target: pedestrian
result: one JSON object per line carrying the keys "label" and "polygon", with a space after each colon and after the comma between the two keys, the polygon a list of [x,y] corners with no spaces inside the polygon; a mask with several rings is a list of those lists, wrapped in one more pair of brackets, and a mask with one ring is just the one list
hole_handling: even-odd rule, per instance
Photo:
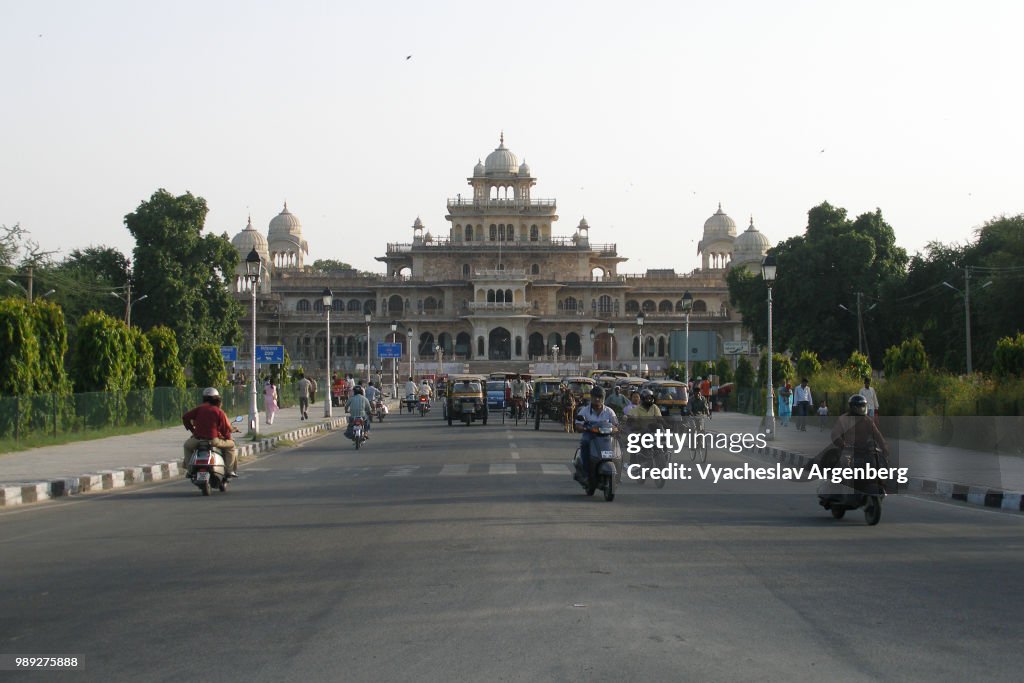
{"label": "pedestrian", "polygon": [[310,398],[311,384],[309,380],[305,378],[304,373],[300,372],[298,375],[299,379],[296,385],[297,395],[299,404],[300,420],[304,420],[308,419],[308,410]]}
{"label": "pedestrian", "polygon": [[813,402],[812,393],[807,378],[803,378],[800,385],[794,391],[794,400],[797,411],[796,425],[798,430],[802,431],[806,431],[806,419],[810,412]]}
{"label": "pedestrian", "polygon": [[315,378],[311,377],[307,379],[310,383],[310,390],[309,394],[310,402],[311,403],[315,404],[316,400],[316,393],[318,388]]}
{"label": "pedestrian", "polygon": [[778,413],[782,427],[787,427],[792,413],[793,401],[793,393],[790,383],[786,382],[778,391]]}
{"label": "pedestrian", "polygon": [[867,402],[867,415],[873,418],[873,420],[877,422],[876,416],[878,407],[879,407],[877,394],[874,388],[870,386],[870,377],[864,377],[864,387],[860,389],[859,394],[865,398]]}
{"label": "pedestrian", "polygon": [[279,408],[278,402],[279,398],[276,387],[269,377],[264,384],[264,405],[266,416],[266,424],[272,425],[276,414]]}
{"label": "pedestrian", "polygon": [[824,431],[827,426],[827,420],[829,412],[828,407],[826,401],[822,401],[817,411],[819,419],[819,431]]}

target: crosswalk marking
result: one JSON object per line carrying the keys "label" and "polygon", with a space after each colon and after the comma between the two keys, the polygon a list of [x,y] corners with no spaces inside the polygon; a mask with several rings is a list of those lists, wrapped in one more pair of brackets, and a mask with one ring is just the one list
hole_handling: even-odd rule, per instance
{"label": "crosswalk marking", "polygon": [[518,452],[514,451],[511,454],[511,458],[515,460],[516,460],[520,459],[520,455]]}
{"label": "crosswalk marking", "polygon": [[542,463],[541,465],[543,474],[554,475],[564,475],[568,473],[569,469],[568,465],[562,464],[556,464]]}
{"label": "crosswalk marking", "polygon": [[469,468],[469,464],[445,464],[439,473],[440,476],[451,476],[464,475],[468,474]]}
{"label": "crosswalk marking", "polygon": [[419,466],[411,465],[413,466],[403,466],[397,467],[385,473],[384,477],[398,477],[409,476],[419,469]]}
{"label": "crosswalk marking", "polygon": [[516,465],[513,463],[492,463],[490,466],[490,474],[517,474]]}

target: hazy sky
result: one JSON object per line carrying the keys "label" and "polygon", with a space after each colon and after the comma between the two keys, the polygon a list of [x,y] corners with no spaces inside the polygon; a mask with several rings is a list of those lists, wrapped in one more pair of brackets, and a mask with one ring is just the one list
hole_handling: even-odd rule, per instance
{"label": "hazy sky", "polygon": [[103,243],[129,253],[134,245],[122,219],[158,188],[205,197],[210,208],[206,229],[235,235],[249,215],[263,233],[284,202],[301,221],[314,258],[335,258],[376,271],[387,242],[409,242],[417,215],[435,235],[447,235],[445,199],[471,193],[465,178],[498,143],[498,133],[538,179],[533,197],[558,199],[558,233],[569,234],[584,215],[594,242],[617,242],[625,273],[656,267],[694,268],[703,223],[720,203],[743,231],[751,217],[773,243],[804,231],[807,210],[825,199],[855,215],[880,207],[902,246],[913,252],[931,240],[966,241],[974,228],[996,215],[1024,213],[1020,26],[1024,25],[1024,5],[1018,1],[969,3],[890,1],[752,2],[312,2],[0,0],[0,224],[20,223],[45,247],[63,250]]}

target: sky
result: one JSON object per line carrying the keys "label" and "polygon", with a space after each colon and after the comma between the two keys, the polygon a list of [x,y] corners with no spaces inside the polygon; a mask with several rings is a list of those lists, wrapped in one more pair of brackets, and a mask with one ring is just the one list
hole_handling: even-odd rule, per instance
{"label": "sky", "polygon": [[0,0],[0,225],[19,224],[59,258],[78,247],[109,245],[129,254],[135,244],[122,219],[160,188],[205,197],[209,207],[206,229],[233,236],[251,220],[263,233],[285,202],[302,223],[312,260],[331,257],[379,273],[387,242],[409,242],[417,216],[435,236],[447,236],[446,199],[471,193],[467,180],[476,162],[497,147],[499,135],[538,180],[532,196],[558,200],[556,233],[567,234],[586,216],[592,242],[618,244],[622,272],[699,267],[696,249],[704,222],[721,205],[743,231],[751,219],[773,244],[804,232],[807,210],[825,200],[854,216],[879,208],[911,255],[931,241],[965,242],[992,217],[1024,213],[1020,26],[1024,24],[1021,2],[818,1],[721,2],[422,2],[154,0]]}

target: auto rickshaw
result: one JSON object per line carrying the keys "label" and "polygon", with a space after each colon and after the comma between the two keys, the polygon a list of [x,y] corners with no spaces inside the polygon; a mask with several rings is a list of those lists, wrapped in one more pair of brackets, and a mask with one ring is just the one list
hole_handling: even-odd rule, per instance
{"label": "auto rickshaw", "polygon": [[535,429],[539,429],[540,421],[545,419],[557,422],[561,420],[560,388],[562,382],[559,378],[551,376],[534,377],[533,384],[533,400],[530,405],[531,415],[535,422]]}
{"label": "auto rickshaw", "polygon": [[650,389],[654,394],[656,403],[661,410],[663,416],[668,416],[672,413],[682,415],[688,404],[688,396],[686,386],[683,382],[672,380],[659,380],[645,383],[642,388]]}
{"label": "auto rickshaw", "polygon": [[456,419],[464,422],[468,426],[475,420],[480,420],[483,425],[487,425],[488,413],[487,401],[484,394],[485,378],[479,375],[453,375],[448,378],[446,397],[443,412],[450,427]]}
{"label": "auto rickshaw", "polygon": [[590,403],[591,392],[597,383],[592,377],[575,376],[577,377],[563,377],[562,382],[566,384],[573,395],[577,406],[581,406]]}

